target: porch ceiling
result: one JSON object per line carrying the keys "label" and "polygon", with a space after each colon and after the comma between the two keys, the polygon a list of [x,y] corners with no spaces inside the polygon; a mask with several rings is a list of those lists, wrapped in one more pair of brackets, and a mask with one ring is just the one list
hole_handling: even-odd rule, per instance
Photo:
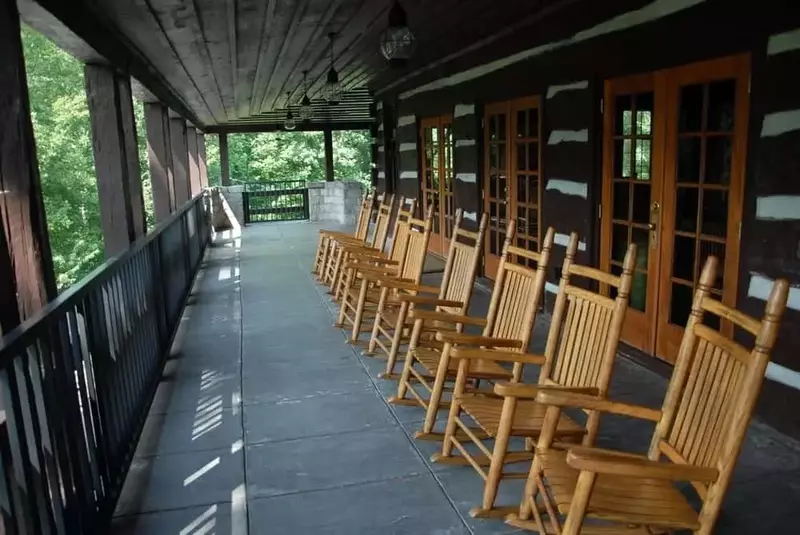
{"label": "porch ceiling", "polygon": [[[279,125],[284,121],[288,90],[294,107],[302,97],[302,70],[309,70],[310,96],[314,102],[316,123],[350,123],[370,120],[371,92],[401,81],[405,82],[422,70],[452,60],[504,31],[529,24],[542,12],[574,3],[580,0],[540,0],[504,3],[503,8],[484,0],[402,0],[417,41],[416,55],[406,67],[391,68],[379,53],[380,33],[385,29],[392,0],[225,0],[74,0],[68,4],[54,0],[19,0],[24,20],[83,58],[95,61],[99,55],[112,63],[125,66],[150,92],[165,101],[162,93],[170,93],[166,103],[201,126],[226,126]],[[329,32],[336,32],[335,62],[346,92],[340,105],[331,107],[322,100],[321,92],[329,66]],[[41,17],[42,7],[51,17]]]}

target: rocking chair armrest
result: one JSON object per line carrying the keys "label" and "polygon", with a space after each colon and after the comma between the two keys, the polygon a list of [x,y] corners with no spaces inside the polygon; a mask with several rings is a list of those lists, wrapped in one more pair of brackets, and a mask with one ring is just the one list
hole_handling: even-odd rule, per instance
{"label": "rocking chair armrest", "polygon": [[347,269],[354,269],[358,271],[387,272],[389,271],[394,272],[398,269],[394,261],[386,262],[377,261],[380,259],[366,259],[363,261],[347,262],[344,267]]}
{"label": "rocking chair armrest", "polygon": [[441,299],[434,297],[419,295],[401,294],[395,297],[395,300],[401,302],[406,302],[414,304],[429,305],[447,307],[460,307],[464,305],[464,302]]}
{"label": "rocking chair armrest", "polygon": [[[527,384],[502,381],[497,383],[494,388],[494,393],[499,396],[506,397],[513,397],[521,399],[528,399],[535,400],[540,393],[547,391],[569,392],[583,394],[595,397],[599,395],[599,390],[595,387],[568,387],[554,384],[550,385]],[[536,355],[531,356],[539,357],[540,361],[535,363],[540,364],[544,362],[544,357]]]}
{"label": "rocking chair armrest", "polygon": [[[545,364],[545,356],[528,353],[523,353],[485,349],[466,348],[456,347],[451,351],[450,356],[456,359],[473,359],[486,360],[498,362],[503,362],[529,364],[536,364],[540,365]],[[515,386],[524,386],[517,384],[512,384]],[[498,390],[495,386],[495,394]],[[509,386],[513,383],[507,383]],[[526,386],[534,386],[532,385],[523,385]]]}
{"label": "rocking chair armrest", "polygon": [[623,454],[618,456],[614,451],[604,450],[593,451],[592,448],[577,448],[568,450],[567,457],[567,462],[569,466],[577,470],[587,471],[596,473],[650,479],[663,479],[675,481],[685,481],[714,482],[719,476],[719,469],[687,464],[677,464],[646,459],[634,458]]}
{"label": "rocking chair armrest", "polygon": [[[388,280],[381,285],[400,290],[411,291],[416,291],[420,286],[412,279],[404,279],[394,278],[396,279]],[[436,290],[438,294],[438,287]]]}
{"label": "rocking chair armrest", "polygon": [[384,277],[394,277],[396,273],[396,269],[391,266],[380,266],[356,264],[352,266],[356,271],[358,275],[361,279],[368,279],[374,282]]}
{"label": "rocking chair armrest", "polygon": [[440,321],[450,323],[457,323],[480,326],[485,326],[487,322],[484,318],[480,318],[463,315],[451,314],[446,312],[426,310],[415,310],[410,313],[409,317],[412,319],[419,319],[435,321]]}
{"label": "rocking chair armrest", "polygon": [[547,390],[539,393],[536,397],[536,401],[546,405],[577,408],[587,410],[594,410],[657,422],[661,419],[662,414],[661,410],[622,402],[618,402],[589,395],[561,390]]}
{"label": "rocking chair armrest", "polygon": [[[409,285],[399,286],[396,288],[405,290],[408,292],[415,292],[425,294],[432,294],[438,296],[441,290],[439,287],[423,285],[414,283]],[[405,299],[415,297],[415,295],[408,293],[410,294],[403,294],[395,299],[411,302],[416,302],[411,299]],[[434,299],[430,297],[426,297],[426,299]],[[455,307],[459,305],[451,305]]]}
{"label": "rocking chair armrest", "polygon": [[354,251],[348,251],[348,261],[353,262],[353,261],[372,262],[395,263],[395,264],[399,263],[386,257],[380,251],[367,248],[362,250]]}
{"label": "rocking chair armrest", "polygon": [[440,331],[435,335],[438,341],[454,344],[460,344],[479,347],[494,348],[500,347],[509,348],[522,348],[522,341],[514,339],[508,339],[466,334],[454,332],[448,332]]}

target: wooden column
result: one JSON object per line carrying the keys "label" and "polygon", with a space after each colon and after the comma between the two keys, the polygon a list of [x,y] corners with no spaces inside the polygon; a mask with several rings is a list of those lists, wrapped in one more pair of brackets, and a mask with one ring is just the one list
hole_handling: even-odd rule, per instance
{"label": "wooden column", "polygon": [[0,0],[0,193],[0,215],[4,232],[0,233],[0,330],[8,332],[55,297],[57,293],[42,196],[29,104],[26,75],[20,35],[19,15],[14,0]]}
{"label": "wooden column", "polygon": [[147,143],[150,175],[152,186],[152,194],[156,221],[160,222],[166,220],[174,209],[174,193],[171,186],[173,181],[172,156],[170,149],[169,122],[168,111],[166,107],[159,103],[145,103],[144,109],[147,134]]}
{"label": "wooden column", "polygon": [[191,199],[200,192],[200,174],[198,156],[198,145],[196,129],[192,126],[187,126],[186,133],[189,161],[189,175],[190,197]]}
{"label": "wooden column", "polygon": [[186,121],[181,118],[172,118],[170,121],[170,131],[173,165],[173,169],[176,210],[183,206],[189,199],[189,169],[186,127]]}
{"label": "wooden column", "polygon": [[332,136],[332,131],[329,127],[323,130],[324,136],[325,165],[326,181],[334,181],[333,143]]}
{"label": "wooden column", "polygon": [[208,188],[208,175],[206,153],[205,135],[198,131],[198,157],[200,172],[200,184],[203,189]]}
{"label": "wooden column", "polygon": [[219,133],[219,140],[220,161],[221,175],[221,186],[230,186],[230,173],[229,160],[228,141],[227,134],[223,133]]}
{"label": "wooden column", "polygon": [[86,65],[85,70],[86,92],[92,127],[93,150],[97,177],[101,219],[106,257],[111,257],[127,249],[131,243],[146,233],[145,218],[135,124],[129,77],[115,73],[111,68],[99,65]]}

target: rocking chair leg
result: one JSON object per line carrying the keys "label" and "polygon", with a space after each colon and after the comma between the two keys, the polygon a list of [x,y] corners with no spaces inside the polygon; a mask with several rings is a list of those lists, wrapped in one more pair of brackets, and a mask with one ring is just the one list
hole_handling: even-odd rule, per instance
{"label": "rocking chair leg", "polygon": [[[334,326],[339,328],[343,327],[346,315],[348,301],[349,301],[347,292],[345,292],[342,299],[338,316],[337,321]],[[346,276],[348,277],[348,282],[352,270],[350,270]]]}
{"label": "rocking chair leg", "polygon": [[[457,421],[460,411],[460,404],[458,394],[463,392],[466,381],[466,374],[460,371],[457,377],[454,389],[450,407],[442,450],[442,457],[450,457],[452,453],[453,443],[453,438],[457,428]],[[449,348],[446,348],[442,356],[449,354]],[[443,367],[446,371],[447,366]],[[502,464],[500,469],[502,472]],[[440,363],[440,370],[442,368]]]}
{"label": "rocking chair leg", "polygon": [[565,535],[579,535],[582,526],[597,474],[593,472],[583,471],[578,478],[568,515],[564,524],[562,534]]}
{"label": "rocking chair leg", "polygon": [[[436,377],[429,401],[425,419],[423,426],[423,433],[430,434],[433,430],[443,391],[450,359],[449,354],[451,345],[447,342],[442,352],[440,361],[437,370]],[[451,412],[453,406],[458,404],[454,403],[451,406]],[[445,444],[448,444],[446,439]]]}
{"label": "rocking chair leg", "polygon": [[[404,329],[403,328],[409,308],[409,304],[403,301],[398,313],[398,317],[393,334],[393,338],[392,343],[388,357],[385,374],[390,377],[394,372],[394,368],[397,360],[397,355],[399,351],[400,344],[403,334]],[[412,342],[410,342],[408,347],[411,347]]]}
{"label": "rocking chair leg", "polygon": [[498,489],[503,473],[506,455],[516,404],[516,398],[510,397],[506,397],[503,404],[500,421],[494,444],[493,452],[490,465],[485,483],[481,509],[470,511],[473,516],[480,514],[488,514],[494,507]]}
{"label": "rocking chair leg", "polygon": [[384,288],[381,292],[380,300],[376,311],[368,347],[364,354],[370,356],[374,356],[379,334],[379,330],[383,316],[382,315],[388,293],[388,288]]}
{"label": "rocking chair leg", "polygon": [[413,352],[416,347],[423,324],[422,320],[416,320],[413,329],[411,339],[406,354],[402,373],[398,385],[398,390],[395,399],[401,400],[405,398],[407,391],[414,359]]}
{"label": "rocking chair leg", "polygon": [[360,291],[351,333],[350,342],[352,343],[356,343],[360,335],[360,331],[362,323],[368,287],[368,283],[366,280],[362,280]]}

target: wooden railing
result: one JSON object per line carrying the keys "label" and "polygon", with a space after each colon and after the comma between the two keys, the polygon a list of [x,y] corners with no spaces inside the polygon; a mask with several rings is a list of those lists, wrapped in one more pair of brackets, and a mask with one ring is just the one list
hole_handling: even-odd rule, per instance
{"label": "wooden railing", "polygon": [[0,534],[89,534],[106,532],[184,306],[211,234],[205,197],[201,194],[184,205],[178,212],[117,257],[109,260],[84,280],[70,288],[0,341]]}

